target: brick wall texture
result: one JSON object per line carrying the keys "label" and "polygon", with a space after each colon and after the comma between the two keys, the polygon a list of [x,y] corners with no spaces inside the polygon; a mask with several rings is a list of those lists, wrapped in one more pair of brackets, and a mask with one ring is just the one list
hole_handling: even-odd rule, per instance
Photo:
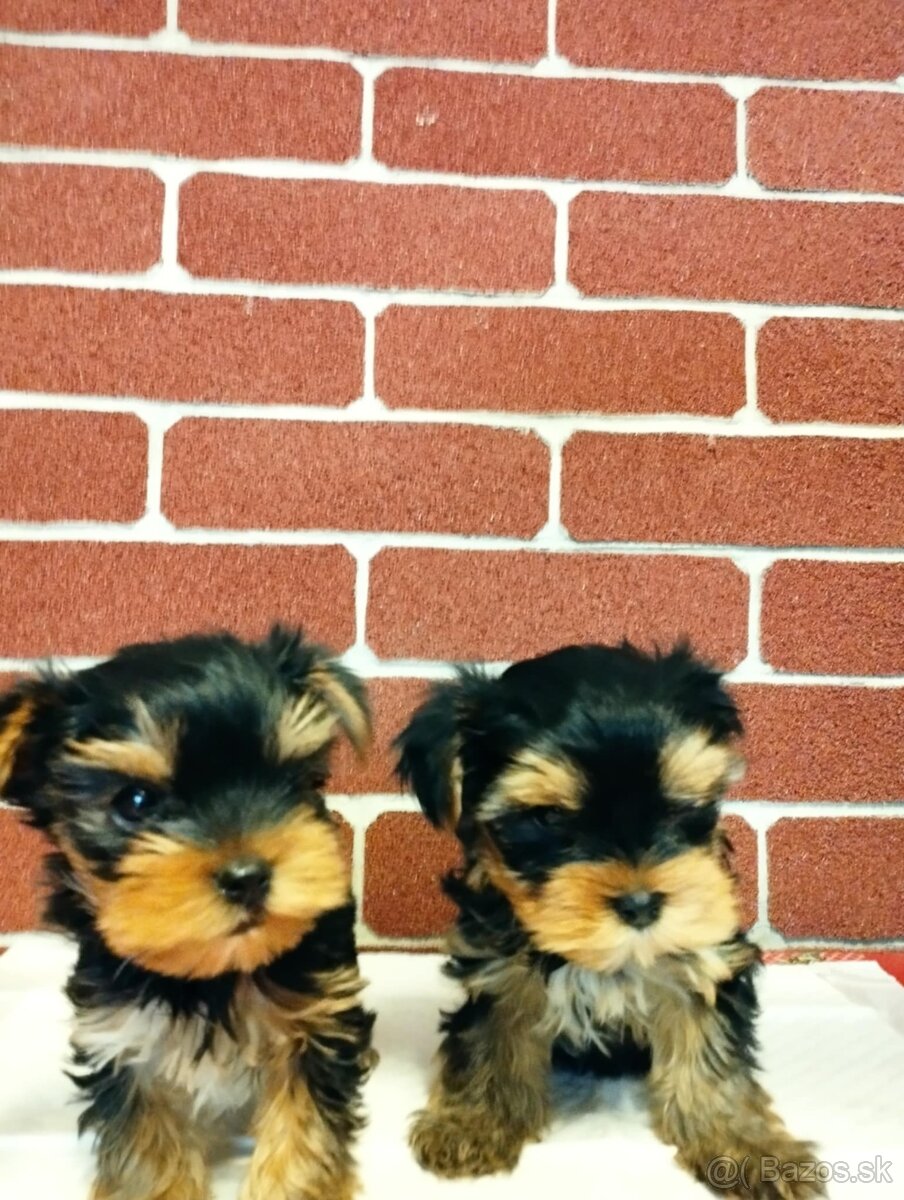
{"label": "brick wall texture", "polygon": [[[1,0],[0,42],[0,683],[52,655],[81,664],[126,641],[213,626],[260,634],[274,618],[300,623],[370,681],[377,743],[366,765],[339,751],[330,802],[344,821],[366,945],[427,946],[450,919],[436,880],[457,861],[455,844],[429,827],[393,778],[390,742],[430,682],[464,659],[500,665],[568,641],[630,637],[648,646],[685,635],[729,672],[746,720],[749,769],[727,804],[746,921],[765,945],[904,946],[904,3],[898,0],[381,0],[133,0]],[[0,932],[36,926],[40,840],[0,804]]]}

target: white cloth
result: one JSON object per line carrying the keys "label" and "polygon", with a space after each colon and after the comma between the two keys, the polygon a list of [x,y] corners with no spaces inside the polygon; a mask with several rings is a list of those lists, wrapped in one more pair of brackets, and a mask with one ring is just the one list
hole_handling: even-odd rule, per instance
{"label": "white cloth", "polygon": [[[557,1084],[557,1117],[545,1141],[528,1147],[514,1176],[444,1183],[419,1170],[406,1147],[408,1115],[423,1102],[437,1040],[437,1010],[456,1004],[456,988],[440,976],[438,956],[395,953],[362,954],[362,969],[370,982],[366,1002],[377,1011],[376,1040],[382,1060],[366,1091],[370,1122],[358,1151],[366,1200],[543,1200],[562,1195],[590,1200],[700,1200],[709,1193],[673,1164],[673,1149],[662,1145],[650,1131],[640,1083],[617,1082]],[[818,1141],[820,1159],[853,1165],[879,1159],[890,1164],[891,1184],[829,1184],[830,1197],[904,1198],[904,990],[871,962],[768,966],[761,978],[764,1081],[793,1134]],[[86,1200],[91,1170],[90,1144],[76,1139],[73,1088],[62,1073],[68,1033],[68,1006],[60,990],[72,960],[72,947],[50,934],[18,937],[0,961],[0,1200]],[[239,1143],[234,1157],[215,1169],[215,1200],[235,1198],[249,1144]]]}

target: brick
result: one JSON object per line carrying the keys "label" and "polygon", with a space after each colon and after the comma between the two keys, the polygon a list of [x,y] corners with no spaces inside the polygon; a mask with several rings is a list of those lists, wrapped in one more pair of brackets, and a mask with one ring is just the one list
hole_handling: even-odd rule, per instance
{"label": "brick", "polygon": [[758,200],[696,195],[645,195],[584,192],[571,205],[570,279],[584,294],[691,297],[704,299],[897,307],[904,302],[904,206],[879,203],[839,203],[790,200]]}
{"label": "brick", "polygon": [[[549,452],[534,434],[480,427],[427,424],[327,423],[186,419],[167,432],[164,453],[163,510],[175,525],[223,528],[315,528],[412,531],[532,537],[548,519]],[[299,478],[299,465],[316,463],[316,469]]]}
{"label": "brick", "polygon": [[806,561],[784,561],[774,564],[765,575],[761,623],[762,658],[779,671],[832,674],[879,675],[904,674],[904,564]]}
{"label": "brick", "polygon": [[725,817],[722,822],[731,842],[732,851],[731,855],[732,869],[736,872],[742,926],[747,929],[757,920],[758,870],[758,854],[756,834],[749,824],[742,817],[732,814]]}
{"label": "brick", "polygon": [[748,100],[748,171],[767,188],[821,191],[838,190],[900,194],[904,191],[904,95],[869,92],[833,92],[821,90],[764,89]]}
{"label": "brick", "polygon": [[537,654],[570,642],[619,640],[625,635],[643,645],[668,644],[686,633],[703,652],[730,668],[746,653],[747,583],[743,575],[726,560],[647,555],[616,555],[385,549],[372,560],[367,621],[368,644],[381,657],[506,661]]}
{"label": "brick", "polygon": [[392,937],[427,937],[441,935],[453,922],[456,909],[441,892],[440,883],[443,876],[461,861],[458,842],[451,835],[433,829],[419,813],[384,813],[377,817],[366,830],[363,919],[375,934]]}
{"label": "brick", "polygon": [[789,3],[785,0],[638,0],[628,5],[619,0],[558,0],[557,46],[559,53],[582,65],[644,70],[822,79],[893,79],[904,71],[904,11],[896,0],[863,0],[855,5],[846,0]]}
{"label": "brick", "polygon": [[561,79],[409,69],[387,70],[375,83],[374,155],[392,166],[485,175],[521,175],[584,179],[621,179],[666,182],[724,182],[736,168],[735,103],[721,88],[709,85],[666,85],[604,80]]}
{"label": "brick", "polygon": [[769,862],[769,912],[771,924],[786,937],[794,939],[816,937],[872,940],[900,937],[904,924],[904,891],[900,884],[900,864],[904,856],[904,820],[887,818],[816,818],[805,820],[783,819],[767,830]]}
{"label": "brick", "polygon": [[0,27],[31,32],[92,32],[120,35],[144,36],[164,27],[166,20],[166,0],[131,0],[127,3],[112,3],[108,0],[0,0]]}
{"label": "brick", "polygon": [[396,753],[392,748],[393,740],[405,726],[416,707],[427,695],[428,680],[408,677],[390,678],[377,678],[365,680],[372,713],[374,734],[372,746],[364,762],[359,761],[345,743],[337,747],[331,789],[337,793],[398,793],[401,786],[395,774]]}
{"label": "brick", "polygon": [[574,435],[566,445],[563,458],[562,521],[574,538],[585,541],[691,542],[789,546],[830,545],[859,546],[898,546],[904,538],[904,489],[898,486],[904,461],[904,440],[803,437],[721,437],[665,434],[613,435],[582,432]]}
{"label": "brick", "polygon": [[[340,162],[357,155],[360,145],[361,78],[349,64],[144,53],[80,51],[0,46],[0,75],[4,80],[4,96],[0,111],[0,141],[23,145],[133,150],[211,158],[291,158]],[[60,96],[84,97],[81,103],[60,105]]]}
{"label": "brick", "polygon": [[14,932],[34,930],[41,924],[43,901],[41,882],[43,872],[42,861],[48,846],[42,835],[23,824],[18,810],[0,806],[0,861],[5,865],[0,877],[0,932]]}
{"label": "brick", "polygon": [[0,227],[0,268],[47,268],[91,272],[129,272],[146,270],[159,259],[164,184],[147,171],[74,166],[4,164],[0,166],[0,210],[5,215]]}
{"label": "brick", "polygon": [[551,284],[555,210],[541,193],[431,186],[389,186],[338,181],[259,179],[218,174],[193,176],[181,189],[180,262],[195,275],[280,281],[351,284],[391,288],[436,288],[475,291],[540,291]]}
{"label": "brick", "polygon": [[743,327],[732,317],[723,314],[655,311],[597,312],[536,308],[391,306],[377,317],[376,389],[389,407],[555,413],[582,412],[681,412],[729,416],[745,404]]}
{"label": "brick", "polygon": [[139,397],[157,400],[230,403],[347,405],[361,394],[363,382],[363,319],[353,304],[318,301],[280,300],[233,296],[195,296],[119,290],[19,286],[0,288],[0,387],[24,391]]}
{"label": "brick", "polygon": [[274,619],[303,626],[312,637],[342,652],[354,639],[354,563],[345,550],[337,546],[286,546],[182,545],[147,543],[68,542],[0,542],[0,578],[15,579],[16,586],[8,592],[0,640],[0,656],[30,658],[52,655],[102,655],[129,641],[174,637],[194,630],[228,628],[241,635],[260,636]]}
{"label": "brick", "polygon": [[536,61],[546,53],[547,6],[545,0],[482,0],[433,0],[415,5],[394,0],[368,0],[364,4],[346,0],[328,0],[315,4],[288,4],[281,0],[179,0],[179,25],[194,38],[218,41],[236,41],[307,46],[327,46],[361,53],[526,62]]}
{"label": "brick", "polygon": [[742,798],[783,801],[854,801],[875,802],[904,800],[904,778],[901,767],[900,748],[904,743],[904,691],[893,688],[771,685],[743,685],[734,689],[740,703],[746,731],[747,774],[733,791]]}
{"label": "brick", "polygon": [[137,520],[145,510],[147,479],[147,428],[139,418],[129,414],[39,410],[0,410],[0,519],[24,521],[99,521],[122,522]]}
{"label": "brick", "polygon": [[801,319],[778,318],[766,322],[757,337],[757,383],[759,408],[772,419],[782,421],[820,421],[904,424],[904,323],[882,321]]}

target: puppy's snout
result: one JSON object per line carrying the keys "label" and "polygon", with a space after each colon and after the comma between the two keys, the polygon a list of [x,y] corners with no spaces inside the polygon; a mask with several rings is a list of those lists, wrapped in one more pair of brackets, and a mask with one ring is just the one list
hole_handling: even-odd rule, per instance
{"label": "puppy's snout", "polygon": [[664,897],[660,892],[637,891],[623,895],[612,900],[612,906],[622,921],[634,928],[642,929],[651,925],[658,919],[663,905]]}
{"label": "puppy's snout", "polygon": [[215,877],[216,885],[224,897],[232,903],[251,909],[260,908],[264,903],[269,892],[272,878],[272,869],[268,863],[257,857],[243,857],[234,860],[221,869]]}

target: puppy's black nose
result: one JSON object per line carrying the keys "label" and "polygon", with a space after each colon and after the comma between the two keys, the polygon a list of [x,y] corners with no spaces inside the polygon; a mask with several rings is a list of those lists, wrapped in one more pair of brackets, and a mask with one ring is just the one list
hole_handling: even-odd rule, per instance
{"label": "puppy's black nose", "polygon": [[261,907],[266,899],[270,888],[272,873],[271,867],[263,860],[255,857],[244,857],[233,860],[218,872],[215,878],[216,884],[223,896],[232,903],[252,909]]}
{"label": "puppy's black nose", "polygon": [[664,897],[660,892],[636,891],[613,899],[612,906],[622,920],[632,928],[642,929],[651,925],[657,920],[662,908]]}

